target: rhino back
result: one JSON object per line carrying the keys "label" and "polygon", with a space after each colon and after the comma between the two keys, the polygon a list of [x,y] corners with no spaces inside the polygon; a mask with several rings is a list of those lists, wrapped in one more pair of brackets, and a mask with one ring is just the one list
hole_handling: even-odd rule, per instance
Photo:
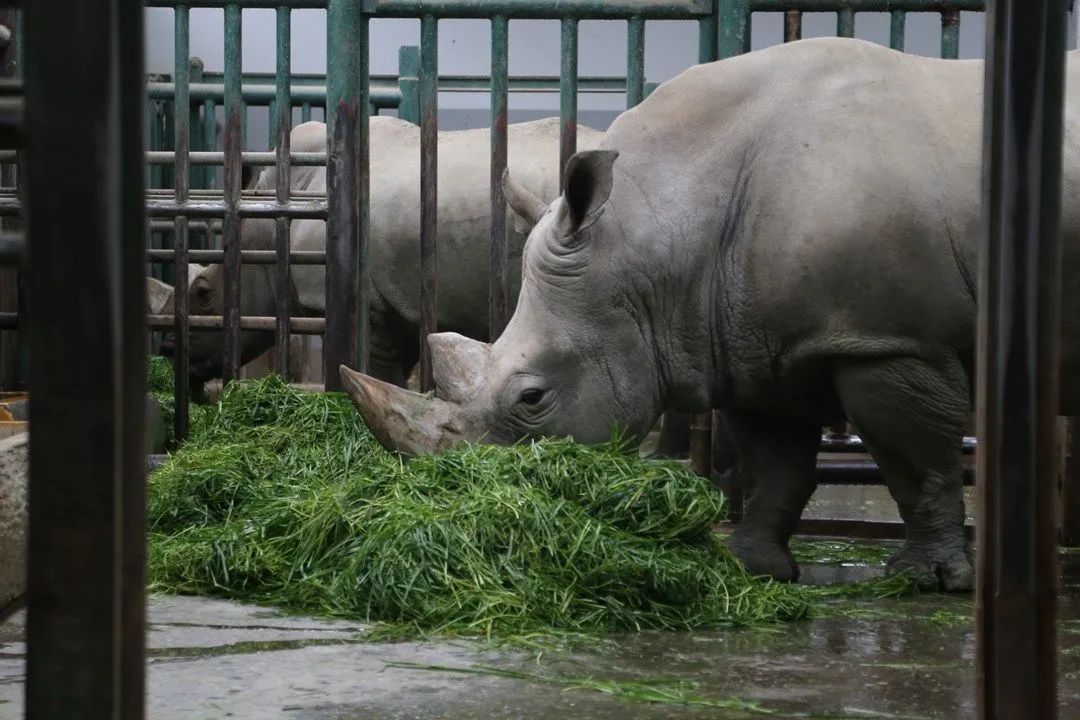
{"label": "rhino back", "polygon": [[[653,237],[636,234],[634,257],[681,267],[705,297],[736,388],[756,403],[765,391],[788,397],[785,377],[799,383],[834,356],[956,353],[969,359],[973,346],[981,197],[982,62],[923,59],[855,40],[820,39],[803,41],[692,69],[658,88],[648,100],[613,123],[605,142],[621,151],[612,202],[624,227],[653,227]],[[1080,114],[1080,54],[1070,53],[1065,165],[1066,317],[1080,298],[1075,272],[1080,238],[1077,118]]]}

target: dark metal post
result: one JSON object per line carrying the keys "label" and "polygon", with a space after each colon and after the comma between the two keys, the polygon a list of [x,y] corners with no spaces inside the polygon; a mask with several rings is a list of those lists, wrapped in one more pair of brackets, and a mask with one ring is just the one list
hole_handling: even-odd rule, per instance
{"label": "dark metal post", "polygon": [[416,46],[402,46],[399,50],[399,73],[398,84],[401,98],[398,110],[398,118],[420,125],[419,96],[420,48]]}
{"label": "dark metal post", "polygon": [[[289,7],[281,6],[276,10],[276,113],[272,113],[272,144],[276,147],[277,155],[276,171],[277,175],[276,200],[281,205],[289,204],[291,192],[291,73],[291,13]],[[276,292],[275,304],[276,314],[274,367],[281,377],[290,377],[290,342],[292,302],[292,287],[290,261],[290,238],[291,220],[282,216],[275,219],[275,248],[277,253]]]}
{"label": "dark metal post", "polygon": [[[14,390],[20,379],[18,369],[20,349],[20,334],[16,331],[0,332],[0,390]],[[0,9],[0,24],[10,32],[6,47],[0,48],[0,77],[15,78],[22,71],[17,61],[19,40],[18,12],[10,8]],[[17,312],[19,296],[19,268],[0,268],[0,312]],[[7,188],[17,188],[18,163],[0,166],[0,186]],[[20,226],[18,219],[3,218],[0,222],[0,230],[9,231],[17,230]]]}
{"label": "dark metal post", "polygon": [[1061,203],[1066,0],[997,0],[988,12],[984,139],[984,207],[986,230],[981,256],[978,349],[978,473],[976,631],[977,718],[1021,718],[1051,720],[1057,716],[1056,624],[1058,579],[1055,524],[1059,330],[1061,307]]}
{"label": "dark metal post", "polygon": [[224,46],[224,64],[225,126],[224,143],[225,161],[223,174],[224,180],[224,197],[227,208],[223,224],[224,274],[223,331],[224,341],[223,384],[240,378],[241,358],[240,318],[241,312],[241,271],[240,242],[242,221],[237,210],[241,195],[242,181],[241,152],[244,141],[243,119],[245,115],[242,98],[241,82],[242,74],[242,8],[236,1],[225,5],[224,18],[225,41]]}
{"label": "dark metal post", "polygon": [[434,389],[434,384],[428,336],[437,331],[437,247],[438,89],[438,18],[433,15],[424,15],[421,20],[420,117],[421,121],[421,229],[420,252],[420,378],[422,390],[426,392]]}
{"label": "dark metal post", "polygon": [[359,212],[360,170],[359,166],[360,136],[361,54],[368,51],[361,34],[362,17],[360,0],[331,0],[328,4],[328,76],[326,113],[328,134],[328,196],[326,294],[326,326],[324,342],[324,382],[327,390],[342,391],[338,369],[341,364],[356,368],[358,364],[357,321],[359,291],[360,231]]}
{"label": "dark metal post", "polygon": [[491,163],[490,187],[492,220],[491,227],[489,271],[489,341],[494,342],[504,330],[509,318],[509,294],[507,268],[508,264],[506,201],[502,185],[502,177],[508,161],[508,18],[501,15],[492,18],[491,53]]}
{"label": "dark metal post", "polygon": [[33,394],[30,468],[26,712],[27,718],[141,718],[143,713],[143,551],[144,419],[146,376],[143,185],[143,104],[142,3],[135,0],[36,0],[26,5],[28,208],[29,247],[28,276],[30,379]]}
{"label": "dark metal post", "polygon": [[578,76],[578,45],[579,35],[577,18],[567,17],[561,20],[561,53],[560,90],[560,188],[562,187],[566,165],[571,156],[576,152],[577,142]]}

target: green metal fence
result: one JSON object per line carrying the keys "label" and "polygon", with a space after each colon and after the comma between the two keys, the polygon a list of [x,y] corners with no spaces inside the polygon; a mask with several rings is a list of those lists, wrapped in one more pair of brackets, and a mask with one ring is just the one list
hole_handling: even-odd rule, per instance
{"label": "green metal fence", "polygon": [[[150,318],[154,328],[175,328],[178,407],[187,408],[187,341],[189,328],[223,328],[225,339],[225,381],[239,376],[241,330],[274,330],[277,367],[286,367],[290,333],[322,333],[326,387],[339,390],[338,365],[366,368],[368,316],[365,293],[361,292],[369,218],[367,117],[388,107],[421,126],[421,317],[421,379],[426,390],[433,386],[426,337],[437,330],[437,114],[440,91],[489,91],[491,140],[491,209],[489,326],[492,339],[502,331],[509,314],[505,203],[500,180],[507,161],[507,99],[510,91],[559,92],[561,165],[575,152],[579,92],[625,92],[627,108],[649,95],[644,73],[645,27],[650,20],[686,20],[698,23],[700,63],[748,51],[752,19],[759,13],[784,13],[783,41],[800,38],[804,13],[835,12],[839,36],[853,36],[859,13],[890,13],[890,46],[904,50],[907,12],[934,12],[941,15],[941,57],[956,58],[959,48],[960,12],[983,10],[980,0],[715,0],[448,0],[436,3],[419,0],[147,0],[147,6],[176,8],[176,54],[173,78],[156,78],[149,86],[150,102],[161,103],[157,141],[174,149],[150,152],[151,167],[172,171],[176,179],[173,190],[151,192],[147,207],[152,218],[172,223],[176,249],[152,249],[150,260],[173,263],[179,290],[175,316]],[[326,318],[291,318],[287,292],[278,292],[276,317],[239,317],[240,262],[276,263],[279,288],[289,288],[291,263],[326,264]],[[491,24],[491,77],[439,77],[437,58],[439,22],[451,18],[486,18]],[[560,21],[561,70],[559,78],[510,78],[508,74],[509,22],[520,19],[550,19]],[[627,42],[626,75],[621,78],[579,78],[578,73],[579,22],[590,18],[625,21]],[[289,63],[291,10],[316,7],[327,8],[328,77],[292,75]],[[276,165],[280,178],[288,177],[291,165],[327,165],[328,185],[325,197],[296,196],[280,181],[273,199],[240,193],[240,165]],[[368,34],[372,18],[419,18],[421,46],[401,48],[398,77],[370,76]],[[274,8],[277,16],[277,68],[275,74],[241,74],[241,11],[250,8]],[[208,73],[188,56],[188,15],[195,6],[225,8],[225,72]],[[225,265],[225,315],[189,318],[184,287],[191,258]],[[290,153],[288,132],[297,106],[305,120],[313,108],[324,108],[328,129],[327,153]],[[241,145],[248,106],[269,106],[275,152],[243,152]],[[326,253],[290,253],[290,220],[311,217],[327,221]],[[239,251],[239,221],[245,217],[274,218],[276,225],[276,251]],[[692,433],[695,465],[704,473],[711,467],[712,415],[697,417]],[[222,250],[190,249],[191,222],[222,220]],[[224,186],[219,193],[194,188],[210,179],[196,173],[215,165],[224,166]],[[826,450],[862,450],[859,440],[839,433],[824,439]],[[225,108],[224,152],[215,152],[217,107]],[[867,479],[866,467],[844,465],[846,476]],[[177,412],[177,433],[183,437],[187,416]],[[167,183],[165,172],[153,179]]]}

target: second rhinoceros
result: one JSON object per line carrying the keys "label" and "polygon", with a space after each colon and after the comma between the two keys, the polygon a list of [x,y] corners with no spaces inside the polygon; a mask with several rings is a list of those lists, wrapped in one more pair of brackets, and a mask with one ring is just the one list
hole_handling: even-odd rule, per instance
{"label": "second rhinoceros", "polygon": [[[402,386],[419,357],[420,169],[420,131],[416,125],[390,117],[372,117],[370,125],[370,227],[369,252],[372,373]],[[487,338],[490,235],[490,131],[478,129],[439,132],[438,235],[438,327],[475,338]],[[529,191],[539,197],[553,199],[559,194],[559,122],[553,118],[508,125],[508,165]],[[276,313],[274,266],[244,265],[241,272],[241,315],[270,317]],[[292,269],[295,314],[320,316],[325,313],[325,268],[295,265]],[[190,365],[193,384],[222,376],[223,340],[221,332],[193,332],[190,341]],[[189,304],[192,315],[223,315],[223,265],[208,265],[190,283]],[[514,299],[520,285],[520,257],[529,225],[513,214],[508,218],[509,290]],[[292,250],[326,250],[326,224],[320,220],[299,220],[292,222],[291,243]],[[326,125],[312,121],[293,128],[290,144],[294,152],[318,152],[326,148]],[[274,249],[274,221],[245,220],[241,232],[242,249]],[[326,167],[294,167],[289,181],[293,191],[326,192]],[[244,331],[240,334],[242,362],[250,362],[274,345],[272,332]],[[603,133],[584,126],[578,126],[578,145],[585,149],[597,147]],[[260,175],[252,188],[272,194],[278,182],[276,169],[270,167]]]}
{"label": "second rhinoceros", "polygon": [[[972,562],[964,531],[961,443],[971,409],[981,197],[983,63],[919,58],[856,40],[815,38],[689,69],[614,122],[601,149],[576,154],[568,166],[563,196],[546,206],[510,180],[507,185],[514,207],[537,222],[524,249],[523,284],[514,316],[504,334],[491,346],[448,333],[431,336],[436,396],[417,395],[341,368],[356,407],[384,444],[409,453],[431,452],[466,440],[506,443],[537,435],[569,435],[588,444],[608,439],[614,425],[641,436],[667,408],[695,412],[721,407],[752,492],[730,545],[750,571],[786,580],[798,577],[788,541],[813,490],[821,427],[846,418],[857,428],[880,467],[905,523],[907,542],[889,564],[890,571],[913,570],[924,583],[962,591],[972,585]],[[1080,53],[1069,53],[1066,92],[1061,406],[1064,415],[1080,412]]]}

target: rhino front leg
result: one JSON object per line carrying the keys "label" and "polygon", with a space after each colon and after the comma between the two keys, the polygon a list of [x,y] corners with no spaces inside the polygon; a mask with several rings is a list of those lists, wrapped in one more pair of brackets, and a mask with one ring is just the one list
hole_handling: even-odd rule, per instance
{"label": "rhino front leg", "polygon": [[788,544],[804,509],[815,489],[815,461],[820,442],[820,426],[774,419],[733,411],[724,411],[724,424],[732,439],[737,453],[736,472],[742,480],[747,493],[743,518],[728,541],[728,546],[743,563],[751,574],[768,576],[783,581],[796,581],[799,575],[799,568],[790,551]]}
{"label": "rhino front leg", "polygon": [[934,363],[912,358],[849,361],[837,366],[836,388],[850,419],[880,467],[905,524],[906,544],[889,562],[889,572],[914,572],[922,587],[959,591],[972,590],[973,581],[972,553],[964,531],[965,516],[963,497],[961,444],[970,409],[967,375],[956,358]]}
{"label": "rhino front leg", "polygon": [[418,360],[419,344],[416,326],[408,323],[393,310],[381,302],[372,302],[370,313],[370,321],[371,335],[369,349],[369,374],[377,379],[402,387],[406,387],[409,374]]}

